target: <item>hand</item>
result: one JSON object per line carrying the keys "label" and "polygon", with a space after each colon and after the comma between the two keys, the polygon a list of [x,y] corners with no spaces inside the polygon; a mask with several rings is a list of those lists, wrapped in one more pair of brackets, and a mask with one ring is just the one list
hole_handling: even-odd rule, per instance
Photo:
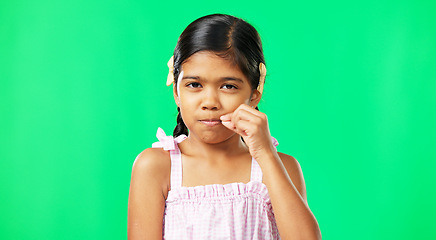
{"label": "hand", "polygon": [[223,125],[228,128],[232,130],[238,134],[243,137],[244,141],[248,147],[250,153],[252,157],[258,161],[263,157],[275,152],[268,126],[267,116],[263,113],[256,110],[245,104],[241,104],[233,113],[226,114],[220,117]]}

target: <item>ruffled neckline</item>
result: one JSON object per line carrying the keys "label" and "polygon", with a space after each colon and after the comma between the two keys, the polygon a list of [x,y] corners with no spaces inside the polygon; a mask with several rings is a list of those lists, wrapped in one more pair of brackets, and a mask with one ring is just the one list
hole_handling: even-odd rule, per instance
{"label": "ruffled neckline", "polygon": [[212,201],[216,200],[221,202],[225,200],[231,201],[236,198],[243,198],[250,195],[256,195],[262,199],[266,202],[270,202],[268,191],[266,185],[260,182],[256,181],[251,181],[247,183],[238,182],[226,184],[217,184],[203,185],[191,187],[180,187],[172,189],[168,192],[168,196],[166,202],[171,203],[175,201],[190,202],[197,202],[203,199],[208,201]]}

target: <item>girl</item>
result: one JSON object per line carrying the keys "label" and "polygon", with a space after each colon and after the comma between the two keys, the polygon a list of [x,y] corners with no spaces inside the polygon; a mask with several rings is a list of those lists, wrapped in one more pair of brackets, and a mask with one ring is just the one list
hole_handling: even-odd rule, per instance
{"label": "girl", "polygon": [[173,136],[168,136],[159,128],[157,135],[159,141],[138,155],[132,170],[128,215],[128,239],[316,239],[320,239],[320,231],[316,220],[307,204],[304,180],[299,164],[293,157],[276,151],[277,141],[270,136],[266,114],[258,111],[257,106],[261,98],[266,71],[260,38],[256,30],[247,22],[229,15],[215,14],[200,18],[190,24],[180,36],[173,55],[168,64],[170,69],[167,84],[174,83],[174,97],[179,113]]}

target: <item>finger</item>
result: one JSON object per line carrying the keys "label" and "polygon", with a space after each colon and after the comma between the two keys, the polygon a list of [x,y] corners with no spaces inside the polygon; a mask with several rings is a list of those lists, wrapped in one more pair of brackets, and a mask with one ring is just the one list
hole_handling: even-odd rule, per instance
{"label": "finger", "polygon": [[243,136],[247,136],[247,135],[243,130],[239,129],[230,121],[225,121],[227,122],[222,122],[223,125],[227,128],[231,130],[239,135]]}
{"label": "finger", "polygon": [[263,118],[265,114],[253,108],[252,108],[245,104],[241,104],[234,112],[234,114],[235,114],[241,111],[245,111],[250,113],[258,117]]}
{"label": "finger", "polygon": [[223,121],[231,121],[232,117],[233,114],[234,116],[234,113],[242,109],[246,111],[251,112],[252,114],[260,116],[263,113],[261,113],[257,110],[252,108],[249,106],[245,104],[241,104],[234,112],[228,113],[221,116],[220,115],[220,120]]}
{"label": "finger", "polygon": [[227,113],[229,114],[225,114],[220,117],[220,120],[223,121],[231,121],[231,120],[233,113]]}
{"label": "finger", "polygon": [[236,128],[234,124],[232,123],[234,122],[228,121],[222,121],[221,123],[227,128],[231,130],[235,131]]}
{"label": "finger", "polygon": [[258,115],[254,114],[250,111],[246,111],[245,109],[238,109],[237,112],[236,110],[232,116],[232,122],[234,122],[234,123],[240,120],[245,120],[250,121],[254,123],[259,124],[263,121],[262,120]]}
{"label": "finger", "polygon": [[242,109],[252,113],[260,117],[262,117],[263,113],[257,110],[253,107],[250,106],[246,104],[241,104],[238,108],[238,109]]}
{"label": "finger", "polygon": [[234,131],[238,133],[239,135],[244,136],[249,136],[253,135],[254,131],[254,130],[256,127],[252,122],[245,120],[240,120],[234,124],[235,128]]}

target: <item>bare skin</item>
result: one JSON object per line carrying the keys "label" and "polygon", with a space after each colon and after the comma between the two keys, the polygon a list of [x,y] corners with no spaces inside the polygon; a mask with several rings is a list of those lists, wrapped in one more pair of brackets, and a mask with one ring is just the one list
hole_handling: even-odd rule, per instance
{"label": "bare skin", "polygon": [[[187,187],[212,184],[226,184],[234,182],[249,183],[252,157],[258,161],[264,175],[263,182],[267,187],[275,214],[277,225],[282,239],[320,239],[321,237],[317,221],[308,207],[304,180],[301,169],[296,159],[291,156],[276,152],[271,141],[266,115],[254,109],[260,100],[261,94],[251,88],[248,81],[238,67],[210,52],[200,52],[193,55],[182,65],[183,77],[174,89],[174,98],[181,111],[184,121],[190,131],[188,138],[179,145],[182,153],[183,175],[183,185]],[[170,189],[170,175],[171,167],[169,153],[161,149],[146,149],[138,156],[133,165],[129,200],[128,219],[128,239],[162,239],[162,224],[166,198]]]}

